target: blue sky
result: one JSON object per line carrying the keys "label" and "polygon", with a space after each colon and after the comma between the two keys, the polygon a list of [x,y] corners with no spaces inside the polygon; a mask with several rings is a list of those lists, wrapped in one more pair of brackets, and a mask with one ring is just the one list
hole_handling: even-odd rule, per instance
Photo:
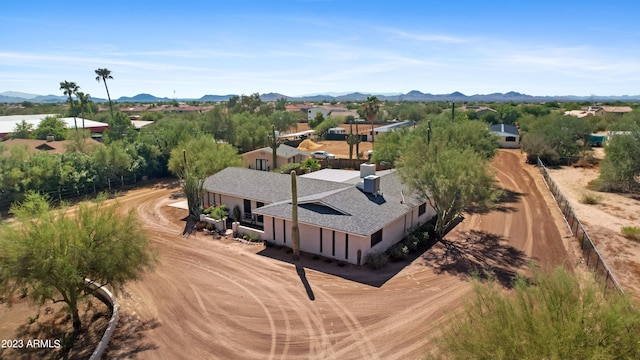
{"label": "blue sky", "polygon": [[197,98],[207,94],[242,94],[275,92],[291,96],[324,93],[360,92],[382,94],[418,90],[426,93],[443,94],[458,91],[468,95],[515,91],[532,95],[640,95],[640,1],[383,1],[292,0],[288,1],[183,1],[179,2],[147,1],[66,1],[34,0],[29,2],[9,1],[0,4],[0,92],[9,91],[62,95],[58,84],[64,80],[76,82],[82,90],[96,97],[106,98],[104,85],[95,81],[94,69],[107,67],[115,78],[108,83],[112,98],[147,93],[162,97]]}

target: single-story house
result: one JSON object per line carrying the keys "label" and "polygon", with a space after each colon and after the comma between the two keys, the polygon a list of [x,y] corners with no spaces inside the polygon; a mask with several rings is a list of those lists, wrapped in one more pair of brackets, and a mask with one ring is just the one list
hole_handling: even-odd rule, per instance
{"label": "single-story house", "polygon": [[494,124],[489,127],[489,132],[492,134],[497,136],[499,145],[502,148],[520,148],[520,135],[518,130],[515,125],[503,124]]}
{"label": "single-story house", "polygon": [[354,110],[350,110],[343,106],[337,106],[324,105],[320,106],[313,106],[307,110],[308,120],[313,120],[318,112],[321,112],[324,118],[326,118],[329,116],[338,116],[343,117],[352,116],[356,119],[359,119],[359,114]]}
{"label": "single-story house", "polygon": [[[375,164],[363,164],[360,171],[326,169],[297,177],[298,201],[298,215],[301,251],[355,264],[364,264],[369,253],[381,253],[404,238],[412,228],[425,223],[436,214],[425,200],[408,191],[394,170],[375,173]],[[225,204],[232,214],[236,205],[242,214],[243,224],[237,231],[258,234],[261,239],[280,245],[291,247],[292,204],[290,175],[229,167],[206,179],[204,183],[205,195],[203,201],[204,205]]]}
{"label": "single-story house", "polygon": [[272,156],[272,147],[266,147],[247,152],[242,155],[243,166],[250,169],[268,171],[279,168],[288,163],[302,163],[305,159],[309,158],[312,154],[284,144],[280,144],[276,151],[277,157],[277,163],[274,167]]}
{"label": "single-story house", "polygon": [[460,108],[463,111],[473,110],[479,115],[477,116],[482,116],[488,113],[497,113],[497,111],[491,108],[486,106],[467,105]]}
{"label": "single-story house", "polygon": [[610,114],[621,116],[634,110],[628,106],[590,106],[581,110],[575,110],[565,111],[564,116],[572,116],[580,118],[588,117],[593,116],[604,116]]}
{"label": "single-story house", "polygon": [[[376,136],[381,133],[395,131],[401,128],[405,127],[409,127],[413,126],[413,121],[409,120],[404,120],[406,121],[397,122],[382,126],[378,127],[373,130],[374,131]],[[368,130],[367,133],[367,142],[371,142],[373,137],[372,132],[372,130]]]}
{"label": "single-story house", "polygon": [[[32,125],[35,130],[43,119],[50,116],[53,117],[59,116],[55,114],[36,114],[34,115],[16,115],[0,116],[0,140],[6,137],[15,130],[16,125],[20,124],[23,120],[27,123]],[[84,123],[84,128],[88,129],[92,133],[101,133],[110,128],[109,125],[106,123],[85,119],[84,120],[80,117],[76,117],[75,122],[73,117],[60,118],[67,124],[67,128],[71,129],[75,128],[75,124],[77,123],[78,128],[82,128]]]}

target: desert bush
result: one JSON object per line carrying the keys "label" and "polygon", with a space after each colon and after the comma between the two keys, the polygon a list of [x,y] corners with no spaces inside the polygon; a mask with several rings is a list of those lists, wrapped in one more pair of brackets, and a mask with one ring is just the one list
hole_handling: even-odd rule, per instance
{"label": "desert bush", "polygon": [[629,226],[627,227],[622,227],[621,232],[622,236],[628,239],[638,242],[640,242],[640,227],[633,227]]}
{"label": "desert bush", "polygon": [[640,358],[640,342],[636,341],[640,326],[640,315],[630,304],[629,299],[615,292],[608,292],[605,298],[600,285],[590,278],[579,279],[560,266],[551,272],[543,272],[533,269],[533,282],[520,277],[515,281],[513,291],[507,292],[496,282],[483,283],[475,280],[474,289],[475,295],[468,300],[463,311],[451,315],[451,326],[443,330],[438,340],[438,354],[432,357],[451,359],[626,359]]}
{"label": "desert bush", "polygon": [[579,198],[580,203],[592,205],[601,203],[603,199],[602,195],[587,191],[586,191],[581,194],[580,200]]}
{"label": "desert bush", "polygon": [[405,244],[401,243],[396,243],[398,244],[393,245],[387,252],[391,260],[400,260],[404,258],[406,254],[408,254],[409,250],[407,246]]}
{"label": "desert bush", "polygon": [[389,260],[389,256],[385,253],[374,253],[372,252],[367,255],[366,259],[366,263],[370,268],[375,269],[379,269],[383,267],[387,264]]}
{"label": "desert bush", "polygon": [[413,233],[409,235],[405,241],[405,243],[409,251],[411,252],[417,249],[421,241],[421,239],[417,233]]}
{"label": "desert bush", "polygon": [[284,174],[290,174],[291,171],[294,170],[297,172],[301,165],[300,163],[289,163],[284,165],[278,169],[276,169],[273,171],[278,172]]}

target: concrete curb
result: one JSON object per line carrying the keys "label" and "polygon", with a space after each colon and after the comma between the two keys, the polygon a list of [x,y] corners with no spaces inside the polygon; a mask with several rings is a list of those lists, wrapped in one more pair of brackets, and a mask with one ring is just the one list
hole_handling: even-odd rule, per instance
{"label": "concrete curb", "polygon": [[112,315],[106,330],[96,348],[92,354],[89,360],[98,360],[102,357],[117,326],[119,315],[119,311],[118,306],[112,293],[105,288],[97,285],[89,279],[84,279],[88,287],[95,291],[94,295],[106,305],[112,311]]}

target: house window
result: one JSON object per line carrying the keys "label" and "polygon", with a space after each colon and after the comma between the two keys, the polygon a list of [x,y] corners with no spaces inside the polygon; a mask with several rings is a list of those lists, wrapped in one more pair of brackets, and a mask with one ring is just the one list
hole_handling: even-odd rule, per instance
{"label": "house window", "polygon": [[349,251],[349,235],[347,234],[345,234],[345,259],[348,259]]}
{"label": "house window", "polygon": [[375,247],[374,246],[382,241],[382,228],[375,233],[371,235],[371,247]]}
{"label": "house window", "polygon": [[426,203],[422,203],[424,204],[420,205],[418,210],[419,216],[423,215],[426,211]]}
{"label": "house window", "polygon": [[506,142],[516,142],[516,137],[511,136],[507,136],[505,139]]}
{"label": "house window", "polygon": [[[264,222],[264,218],[263,215],[258,215],[256,220],[258,221],[256,222],[262,223]],[[257,202],[256,204],[256,208],[259,208],[264,206],[264,203],[262,202]]]}
{"label": "house window", "polygon": [[256,159],[256,170],[268,171],[267,170],[267,160],[265,159]]}
{"label": "house window", "polygon": [[332,231],[332,256],[335,256],[335,231]]}

